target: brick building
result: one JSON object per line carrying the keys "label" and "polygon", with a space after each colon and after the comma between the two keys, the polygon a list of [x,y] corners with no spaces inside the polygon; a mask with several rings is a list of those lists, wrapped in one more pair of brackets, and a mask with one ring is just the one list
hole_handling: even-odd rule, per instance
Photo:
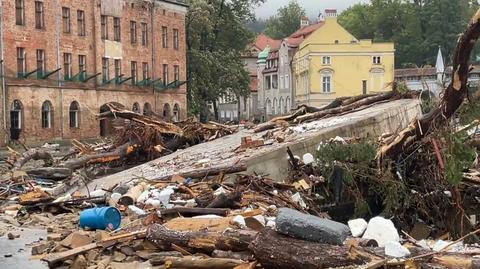
{"label": "brick building", "polygon": [[155,112],[168,120],[176,121],[186,116],[186,65],[185,16],[188,6],[178,0],[0,0],[1,100],[2,107],[0,120],[5,131],[0,134],[1,145],[18,136],[22,142],[30,143],[60,139],[81,139],[105,136],[112,132],[111,122],[107,120],[100,121],[97,117],[100,112],[104,111],[108,102],[116,102],[141,113]]}

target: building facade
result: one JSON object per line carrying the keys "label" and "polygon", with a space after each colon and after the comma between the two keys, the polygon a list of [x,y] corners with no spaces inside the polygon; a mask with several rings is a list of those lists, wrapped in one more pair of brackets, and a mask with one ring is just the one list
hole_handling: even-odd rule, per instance
{"label": "building facade", "polygon": [[[415,68],[395,69],[395,81],[399,83],[403,83],[408,89],[421,92],[423,98],[432,97],[438,98],[451,80],[452,68],[451,66],[445,67],[445,62],[440,48],[439,47],[435,67],[430,66],[419,68]],[[469,75],[468,81],[470,87],[478,87],[480,84],[480,66],[472,66]]]}
{"label": "building facade", "polygon": [[325,10],[325,23],[312,33],[300,43],[298,50],[294,57],[292,65],[295,81],[295,105],[305,104],[315,106],[321,106],[330,102],[338,97],[386,91],[391,90],[391,84],[394,80],[394,43],[374,43],[370,40],[358,40],[338,24],[336,10]]}
{"label": "building facade", "polygon": [[324,25],[324,21],[321,13],[316,23],[311,24],[307,16],[301,19],[301,28],[288,37],[284,38],[276,46],[270,47],[258,58],[258,75],[259,79],[258,86],[259,92],[258,105],[258,109],[261,115],[261,120],[267,120],[279,116],[289,114],[295,107],[295,89],[294,76],[292,66],[292,62],[300,44],[306,38],[315,31]]}
{"label": "building facade", "polygon": [[0,44],[1,56],[2,124],[6,132],[2,132],[2,144],[19,138],[21,142],[31,143],[61,139],[83,139],[109,135],[112,131],[110,121],[97,119],[98,114],[106,110],[105,103],[116,102],[139,113],[156,113],[168,120],[179,120],[186,115],[186,70],[185,15],[188,7],[180,1],[112,0],[40,0],[36,1],[18,0],[0,0]]}

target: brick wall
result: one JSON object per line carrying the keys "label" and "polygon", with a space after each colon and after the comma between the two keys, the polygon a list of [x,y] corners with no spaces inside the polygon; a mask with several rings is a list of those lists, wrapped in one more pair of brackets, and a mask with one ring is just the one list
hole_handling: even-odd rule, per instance
{"label": "brick wall", "polygon": [[[102,72],[102,57],[109,57],[109,78],[115,78],[114,59],[121,59],[123,78],[131,77],[131,62],[136,60],[138,81],[143,79],[143,62],[148,64],[148,77],[152,80],[163,78],[163,64],[168,65],[168,76],[171,82],[174,77],[174,65],[180,66],[180,81],[186,80],[185,12],[187,8],[164,1],[155,1],[154,7],[149,1],[133,0],[118,0],[114,1],[122,4],[120,8],[116,5],[113,13],[107,13],[109,8],[101,5],[112,4],[112,0],[43,0],[44,19],[45,25],[43,29],[35,29],[35,1],[25,0],[25,25],[16,25],[15,16],[15,1],[1,0],[3,7],[3,19],[4,67],[6,75],[6,132],[0,133],[1,142],[6,140],[10,126],[10,110],[13,100],[19,100],[22,104],[22,135],[27,142],[75,138],[79,139],[96,137],[100,134],[99,122],[96,117],[102,105],[109,102],[118,102],[131,109],[135,102],[139,103],[141,111],[146,103],[158,114],[163,114],[163,108],[169,106],[171,114],[175,105],[180,108],[180,118],[186,117],[186,86],[182,85],[178,89],[154,90],[152,86],[132,86],[130,80],[120,85],[114,83],[104,84],[100,75],[91,79],[87,82],[64,80],[64,69],[45,79],[37,79],[36,74],[21,79],[17,79],[17,47],[25,48],[27,72],[35,70],[37,65],[36,53],[37,49],[45,49],[46,70],[51,71],[64,66],[63,53],[72,53],[72,75],[79,74],[79,55],[86,55],[86,73],[88,77]],[[45,100],[50,101],[53,107],[52,128],[41,128],[41,106]],[[69,128],[69,107],[74,100],[80,105],[79,128]],[[114,41],[113,15],[121,11],[121,42]],[[64,33],[63,29],[62,6],[70,9],[70,33]],[[101,14],[107,15],[108,25],[108,41],[101,38]],[[85,35],[80,37],[77,14],[80,9],[85,15]],[[167,27],[168,39],[168,48],[162,48],[162,27]],[[130,22],[136,21],[136,43],[131,43]],[[179,29],[179,46],[176,50],[173,45],[173,29]],[[142,23],[146,23],[148,41],[146,45],[142,44]]]}

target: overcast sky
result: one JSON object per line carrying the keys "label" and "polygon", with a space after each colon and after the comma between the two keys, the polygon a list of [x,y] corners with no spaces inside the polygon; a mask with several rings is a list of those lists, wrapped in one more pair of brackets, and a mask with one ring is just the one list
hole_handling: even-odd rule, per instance
{"label": "overcast sky", "polygon": [[[331,8],[336,9],[340,12],[346,8],[353,5],[357,3],[368,2],[368,0],[297,0],[304,8],[306,10],[309,17],[317,17],[320,11]],[[259,7],[256,11],[257,17],[265,18],[275,14],[278,8],[287,4],[291,1],[289,0],[266,0],[266,3]]]}

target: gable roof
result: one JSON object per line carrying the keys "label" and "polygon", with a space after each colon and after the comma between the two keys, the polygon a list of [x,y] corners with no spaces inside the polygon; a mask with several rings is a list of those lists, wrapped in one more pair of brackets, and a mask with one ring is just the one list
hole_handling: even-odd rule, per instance
{"label": "gable roof", "polygon": [[309,36],[312,33],[324,25],[325,23],[326,22],[322,21],[315,24],[314,24],[301,28],[289,36],[289,38],[305,38]]}
{"label": "gable roof", "polygon": [[259,51],[263,51],[268,45],[271,49],[277,49],[280,47],[281,41],[282,40],[276,40],[270,37],[263,33],[262,33],[258,35],[254,43],[254,45]]}

